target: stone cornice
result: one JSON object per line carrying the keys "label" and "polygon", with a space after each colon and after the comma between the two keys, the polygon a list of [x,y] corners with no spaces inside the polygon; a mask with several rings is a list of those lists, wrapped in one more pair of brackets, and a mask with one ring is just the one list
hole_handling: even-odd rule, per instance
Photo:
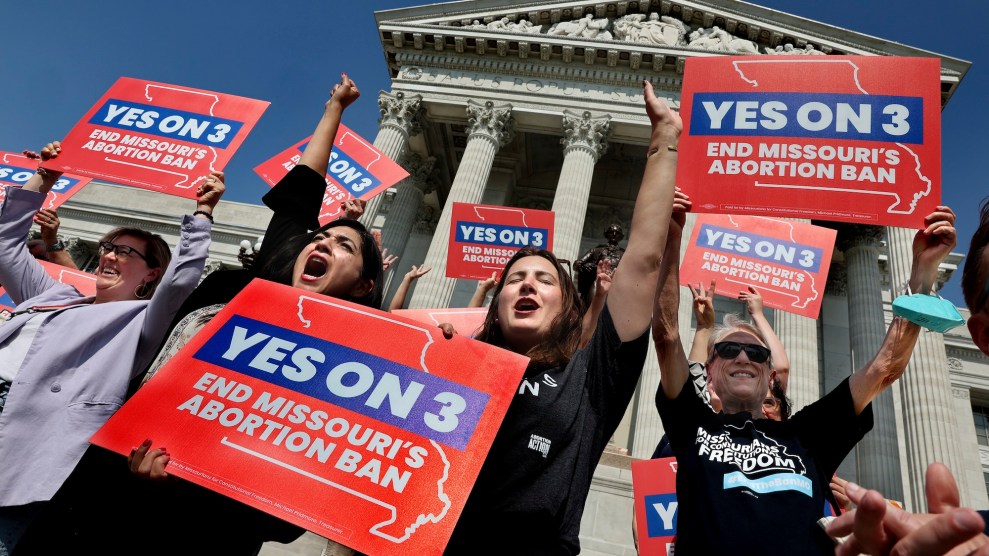
{"label": "stone cornice", "polygon": [[[683,46],[650,46],[620,40],[546,35],[552,24],[580,19],[585,15],[612,20],[629,14],[653,12],[682,21],[692,29],[719,27],[736,37],[755,42],[761,51],[786,44],[802,49],[809,44],[816,50],[834,54],[936,56],[942,59],[942,81],[947,86],[941,97],[944,105],[971,64],[964,61],[758,6],[732,0],[704,0],[684,1],[658,0],[606,2],[552,2],[513,4],[504,1],[474,0],[444,4],[442,13],[433,5],[376,12],[375,16],[392,75],[396,75],[401,65],[394,60],[395,52],[408,50],[472,52],[476,55],[560,60],[568,64],[616,66],[660,72],[673,70],[681,74],[686,57],[719,55],[711,51]],[[472,27],[494,22],[497,27],[502,19],[512,24],[525,21],[541,32],[518,32],[501,28]]]}

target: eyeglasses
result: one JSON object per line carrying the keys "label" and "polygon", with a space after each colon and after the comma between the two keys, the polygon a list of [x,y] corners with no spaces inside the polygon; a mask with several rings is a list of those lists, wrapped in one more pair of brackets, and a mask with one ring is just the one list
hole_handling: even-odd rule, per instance
{"label": "eyeglasses", "polygon": [[769,349],[761,345],[727,341],[715,343],[714,348],[717,355],[725,359],[735,359],[743,349],[750,361],[757,363],[763,363],[768,360],[770,353]]}
{"label": "eyeglasses", "polygon": [[141,253],[132,247],[124,245],[118,245],[108,241],[99,242],[99,251],[101,256],[112,251],[118,258],[127,258],[134,254],[137,255],[147,262],[148,262],[147,256]]}

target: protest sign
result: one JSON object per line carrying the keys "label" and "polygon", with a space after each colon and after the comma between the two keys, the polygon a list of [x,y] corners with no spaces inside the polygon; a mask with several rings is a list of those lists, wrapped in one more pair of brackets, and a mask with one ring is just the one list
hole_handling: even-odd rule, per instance
{"label": "protest sign", "polygon": [[673,545],[675,540],[677,521],[676,475],[677,463],[674,457],[632,461],[632,476],[634,503],[634,513],[640,554],[674,556]]}
{"label": "protest sign", "polygon": [[[49,276],[60,283],[75,287],[83,296],[94,296],[96,292],[96,276],[79,270],[73,269],[46,261],[38,260]],[[0,286],[0,309],[6,309],[12,311],[16,305],[4,288]]]}
{"label": "protest sign", "polygon": [[[408,176],[408,172],[377,149],[371,143],[340,123],[332,148],[326,176],[327,187],[319,217],[321,225],[342,216],[342,203],[352,198],[370,199]],[[310,136],[256,167],[255,172],[271,186],[276,185],[286,173],[299,163],[302,153],[310,140]]]}
{"label": "protest sign", "polygon": [[121,77],[83,117],[62,141],[62,154],[43,163],[44,167],[192,199],[196,199],[196,189],[211,171],[222,171],[267,107],[269,102],[192,88]]}
{"label": "protest sign", "polygon": [[941,203],[940,165],[940,64],[938,59],[874,56],[721,56],[686,60],[680,112],[685,124],[679,143],[680,161],[676,183],[692,198],[693,211],[816,219],[917,228],[923,227],[923,218]]}
{"label": "protest sign", "polygon": [[392,313],[434,326],[446,323],[453,325],[458,334],[473,337],[479,330],[488,312],[488,308],[455,308],[433,309],[404,309],[392,311]]}
{"label": "protest sign", "polygon": [[814,318],[819,316],[836,235],[836,230],[792,221],[763,217],[702,214],[698,216],[681,264],[680,281],[682,285],[708,284],[712,279],[717,280],[717,293],[734,298],[749,285],[754,286],[762,296],[764,306]]}
{"label": "protest sign", "polygon": [[500,273],[504,266],[519,249],[529,246],[552,251],[554,216],[553,211],[460,203],[453,203],[446,276],[451,278],[486,279],[494,272]]}
{"label": "protest sign", "polygon": [[[22,187],[34,174],[39,161],[27,157],[22,154],[0,151],[0,186],[7,185]],[[42,205],[46,209],[56,209],[89,182],[91,178],[63,173],[53,186]],[[5,197],[5,188],[0,187],[0,203]]]}
{"label": "protest sign", "polygon": [[194,482],[367,554],[439,554],[447,542],[529,359],[461,336],[445,340],[440,329],[373,309],[283,285],[255,280],[220,312],[93,437],[92,442],[124,454],[148,436],[171,452],[168,472]]}

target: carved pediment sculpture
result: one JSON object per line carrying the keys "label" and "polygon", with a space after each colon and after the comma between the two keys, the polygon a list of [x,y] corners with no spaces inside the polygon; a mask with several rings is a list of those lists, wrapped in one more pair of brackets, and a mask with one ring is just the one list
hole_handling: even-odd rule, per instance
{"label": "carved pediment sculpture", "polygon": [[607,29],[610,25],[610,20],[606,18],[595,19],[592,14],[587,14],[582,18],[571,21],[562,21],[555,24],[548,29],[547,34],[552,35],[564,36],[582,38],[593,38],[607,40],[613,40],[611,32]]}
{"label": "carved pediment sculpture", "polygon": [[644,14],[631,14],[615,19],[613,23],[613,29],[616,40],[664,46],[686,46],[687,26],[678,19],[667,16],[660,17],[656,12],[651,12],[648,17]]}
{"label": "carved pediment sculpture", "polygon": [[726,52],[734,52],[750,54],[758,54],[760,53],[756,44],[749,40],[737,38],[716,26],[709,28],[700,28],[690,33],[688,46],[694,48],[699,48],[713,51]]}
{"label": "carved pediment sculpture", "polygon": [[826,53],[816,49],[813,45],[808,43],[805,48],[801,49],[796,48],[791,44],[787,43],[774,48],[770,47],[765,47],[765,53],[771,55],[826,55]]}

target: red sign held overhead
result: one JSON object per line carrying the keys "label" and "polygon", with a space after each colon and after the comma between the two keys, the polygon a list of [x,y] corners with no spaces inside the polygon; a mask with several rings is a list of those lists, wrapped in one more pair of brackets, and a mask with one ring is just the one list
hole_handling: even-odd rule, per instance
{"label": "red sign held overhead", "polygon": [[751,284],[762,295],[764,306],[817,319],[819,314],[836,235],[836,230],[786,220],[751,216],[703,215],[698,216],[680,268],[680,280],[682,285],[708,284],[711,280],[718,280],[717,292],[731,297]]}
{"label": "red sign held overhead", "polygon": [[493,272],[500,274],[506,264],[519,249],[529,246],[552,251],[554,216],[552,211],[459,203],[453,203],[446,276],[451,278],[482,279],[489,278]]}
{"label": "red sign held overhead", "polygon": [[693,211],[815,219],[918,228],[940,202],[940,66],[937,58],[911,58],[876,56],[721,56],[687,59],[680,111],[685,127],[679,145],[681,160],[676,181],[693,200]]}
{"label": "red sign held overhead", "polygon": [[447,543],[529,359],[461,336],[446,340],[438,328],[359,305],[256,279],[217,315],[94,436],[92,442],[123,454],[148,436],[173,454],[167,471],[368,554],[440,554]]}
{"label": "red sign held overhead", "polygon": [[222,171],[267,107],[268,102],[215,92],[123,77],[119,79],[111,88],[86,114],[64,139],[60,156],[44,163],[44,167],[188,198],[195,199],[197,186],[212,171]]}
{"label": "red sign held overhead", "polygon": [[[377,149],[371,143],[340,123],[331,152],[326,179],[327,186],[319,219],[322,225],[342,216],[341,204],[351,198],[370,199],[408,176],[408,172]],[[310,136],[256,167],[255,172],[271,186],[276,185],[280,179],[300,161],[302,153],[310,140]]]}
{"label": "red sign held overhead", "polygon": [[[3,185],[22,187],[34,174],[39,161],[15,153],[0,151],[0,204],[5,197],[5,189]],[[56,209],[88,183],[91,178],[64,173],[60,177],[49,192],[47,197],[41,206],[45,209]]]}

